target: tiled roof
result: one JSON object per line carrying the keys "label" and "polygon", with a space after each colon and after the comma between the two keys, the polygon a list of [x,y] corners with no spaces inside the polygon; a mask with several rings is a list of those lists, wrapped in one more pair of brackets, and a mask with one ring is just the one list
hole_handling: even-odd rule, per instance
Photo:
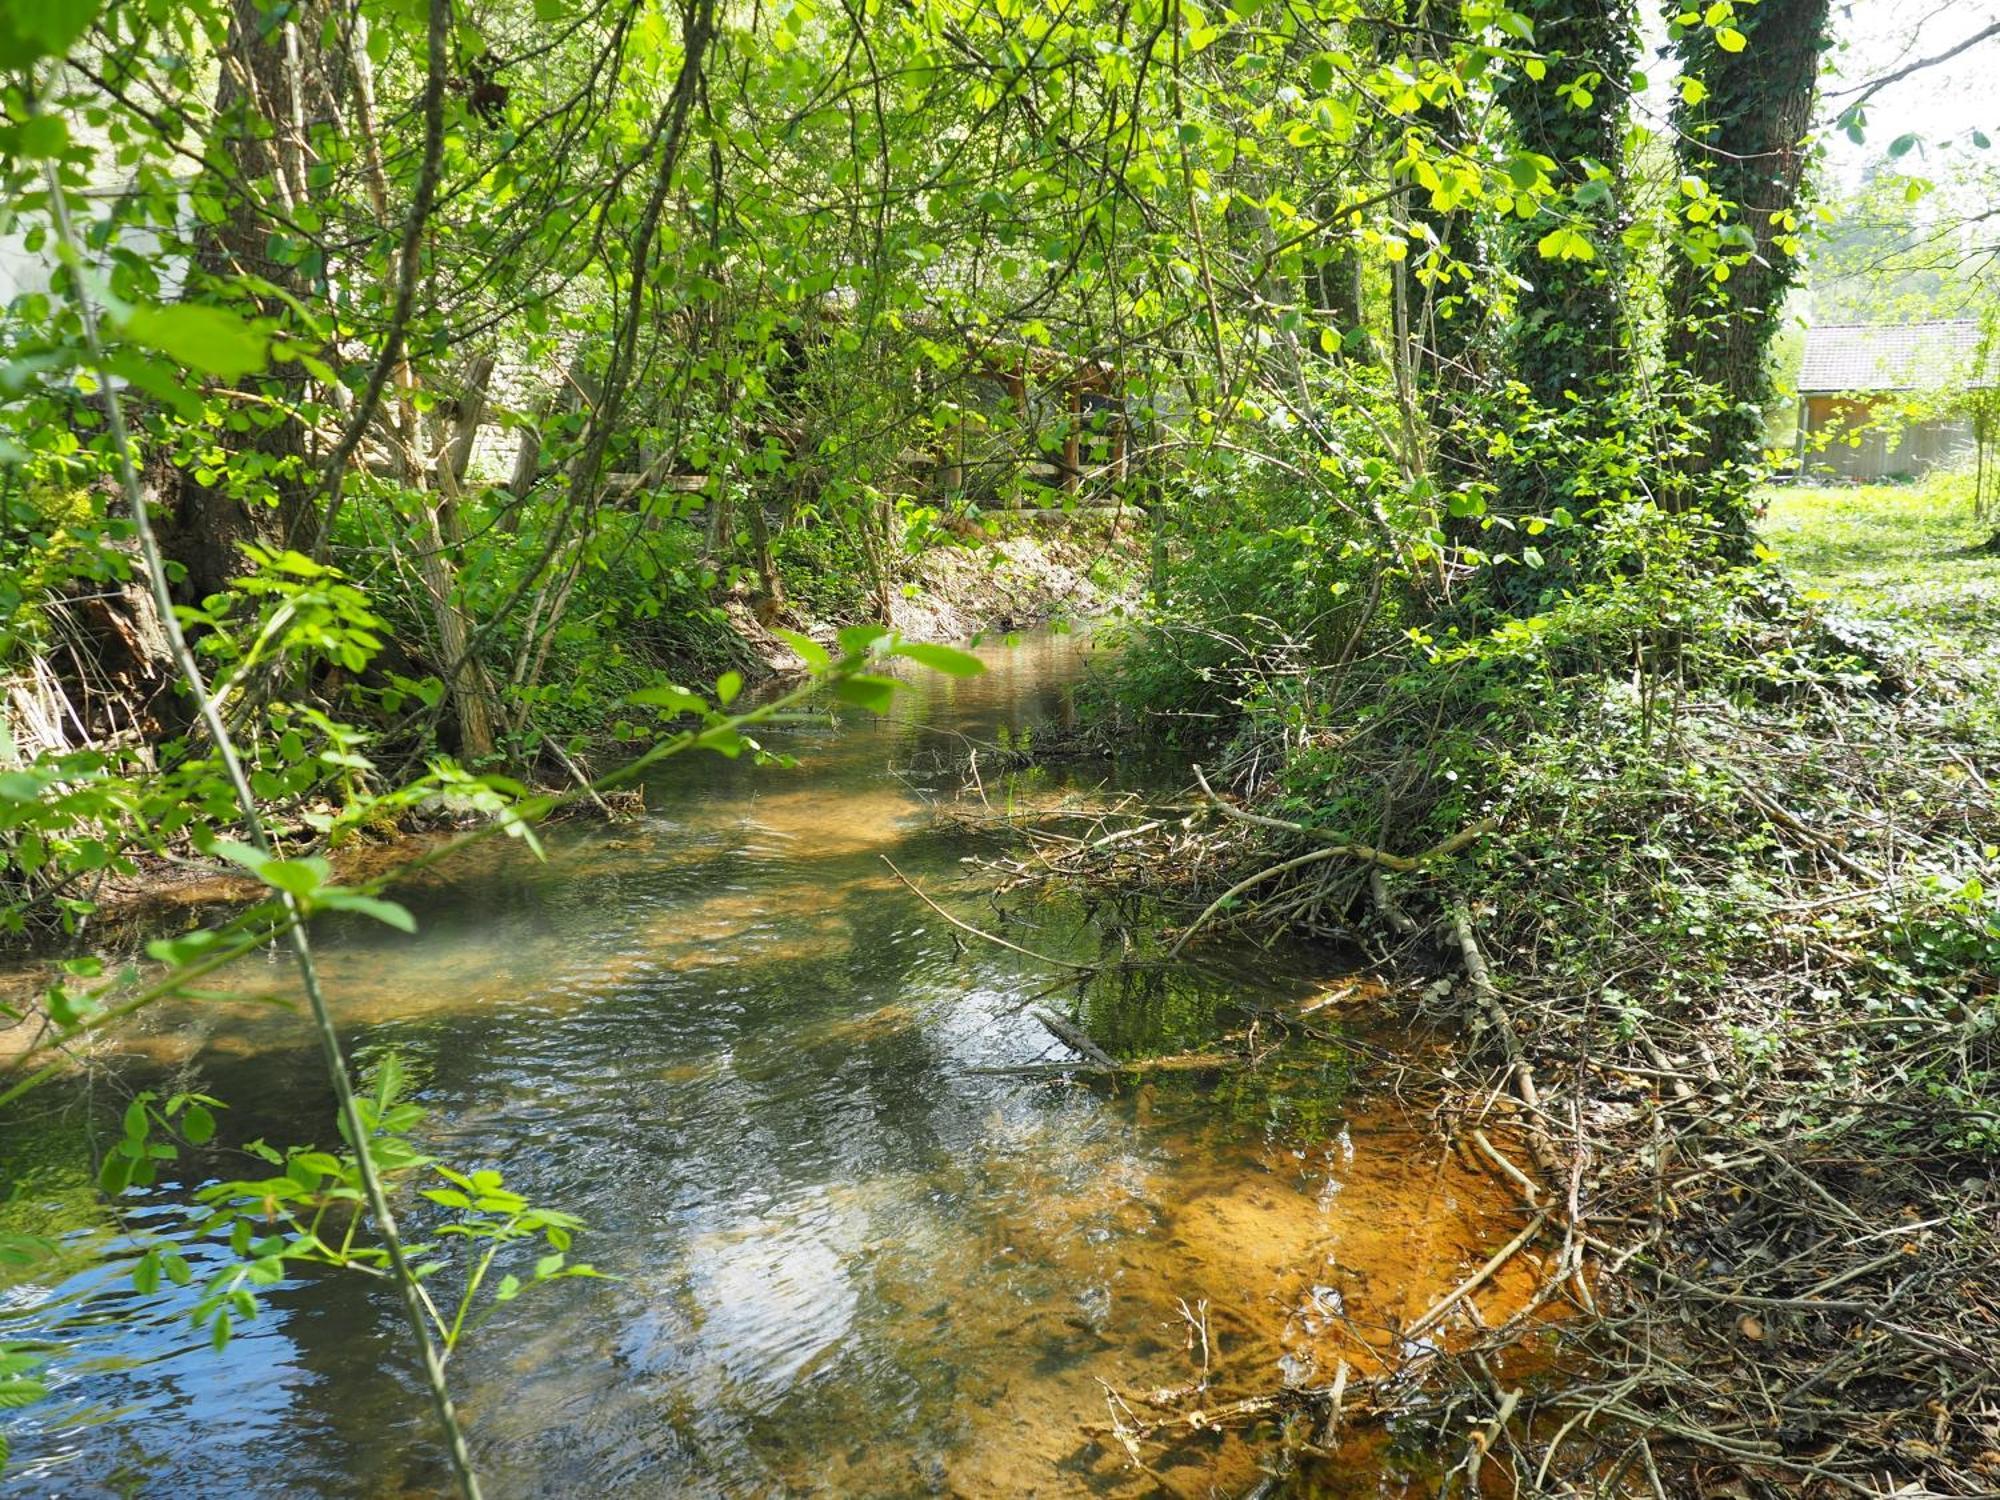
{"label": "tiled roof", "polygon": [[1972,368],[1981,340],[1980,322],[1970,319],[1899,324],[1834,324],[1809,327],[1798,390],[1811,393],[1875,391],[1937,388],[1964,378]]}

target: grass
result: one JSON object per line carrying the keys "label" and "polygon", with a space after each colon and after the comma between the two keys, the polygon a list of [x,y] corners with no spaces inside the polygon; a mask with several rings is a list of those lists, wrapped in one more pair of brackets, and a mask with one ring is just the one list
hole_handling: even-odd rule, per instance
{"label": "grass", "polygon": [[1977,550],[2000,526],[2000,518],[1973,519],[1970,476],[1947,473],[1917,484],[1773,489],[1770,493],[1762,535],[1798,583],[1853,615],[1885,622],[1965,656],[1992,658],[2000,636],[2000,554],[1982,554]]}

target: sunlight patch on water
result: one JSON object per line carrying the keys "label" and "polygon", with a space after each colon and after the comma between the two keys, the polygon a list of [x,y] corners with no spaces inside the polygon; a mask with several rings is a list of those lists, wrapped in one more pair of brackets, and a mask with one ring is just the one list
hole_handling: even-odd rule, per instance
{"label": "sunlight patch on water", "polygon": [[[985,831],[934,819],[925,798],[956,793],[963,745],[1064,715],[1076,643],[1044,636],[1006,653],[991,678],[913,683],[894,723],[801,724],[765,736],[796,769],[689,761],[649,789],[649,816],[617,831],[556,830],[546,865],[500,843],[460,856],[404,893],[422,923],[414,940],[342,923],[322,932],[328,987],[359,1056],[402,1055],[429,1115],[424,1144],[449,1160],[502,1167],[512,1186],[590,1223],[576,1249],[616,1279],[561,1284],[513,1302],[453,1360],[477,1454],[493,1494],[1135,1496],[1157,1491],[1102,1434],[1106,1392],[1176,1389],[1203,1374],[1182,1308],[1207,1308],[1211,1389],[1225,1398],[1377,1367],[1403,1325],[1520,1227],[1504,1193],[1367,1090],[1367,1070],[1339,1045],[1296,1046],[1256,1071],[1077,1084],[997,1071],[1068,1054],[1026,1007],[1043,1004],[1077,1017],[1114,1054],[1199,1048],[1254,1014],[1291,1015],[1328,991],[1325,954],[1234,952],[1167,971],[1106,973],[1092,981],[952,932],[885,868],[882,853],[946,906],[1052,956],[1099,962],[1105,938],[1077,902],[1053,896],[996,909],[964,858],[993,848]],[[30,1483],[88,1491],[139,1474],[148,1493],[439,1495],[447,1482],[395,1341],[395,1302],[357,1277],[289,1281],[221,1362],[196,1348],[181,1319],[193,1294],[163,1288],[138,1324],[80,1333],[60,1398],[9,1423]],[[200,1087],[229,1101],[221,1133],[186,1179],[242,1171],[241,1141],[330,1141],[331,1102],[303,1021],[272,1007],[212,1005],[158,1016],[127,1042],[122,1087]],[[1216,1434],[1165,1457],[1186,1494],[1238,1493],[1256,1479],[1257,1448],[1238,1434]],[[82,1229],[88,1162],[36,1188]],[[60,1423],[89,1402],[132,1404],[131,1414],[79,1440]],[[1529,1291],[1526,1261],[1483,1294],[1491,1318]],[[287,987],[275,958],[236,976],[247,994]],[[1043,772],[1024,790],[987,774],[993,804],[1052,792]],[[125,1200],[165,1221],[183,1183]],[[1115,765],[1080,768],[1080,785],[1117,784]],[[79,1093],[73,1108],[112,1112],[108,1094]],[[1314,1024],[1351,1025],[1347,1008],[1325,1008]]]}

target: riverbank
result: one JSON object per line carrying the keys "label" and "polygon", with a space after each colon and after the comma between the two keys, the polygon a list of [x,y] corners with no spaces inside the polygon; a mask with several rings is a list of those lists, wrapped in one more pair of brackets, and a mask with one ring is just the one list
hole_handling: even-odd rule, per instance
{"label": "riverbank", "polygon": [[[1137,514],[1016,522],[973,538],[947,535],[905,559],[891,600],[890,626],[912,641],[948,644],[1101,614],[1126,599],[1141,551],[1134,532]],[[201,857],[192,847],[155,844],[134,827],[120,832],[114,820],[100,834],[88,819],[65,836],[101,838],[105,855],[58,890],[23,876],[24,930],[0,934],[0,946],[68,958],[86,950],[114,956],[135,950],[151,937],[173,934],[263,898],[269,890],[237,866]],[[618,665],[605,664],[606,684],[589,684],[596,705],[591,723],[563,741],[544,733],[529,765],[514,767],[528,793],[566,799],[558,815],[611,821],[630,815],[633,794],[577,795],[583,783],[617,767],[636,753],[632,739],[612,736],[610,720],[626,712],[618,697],[602,698],[623,674],[635,687],[663,679],[699,686],[727,672],[754,687],[801,673],[806,663],[772,629],[773,624],[833,647],[841,627],[857,622],[843,614],[818,617],[802,599],[767,621],[744,599],[728,595],[709,630],[667,648],[636,649]],[[302,798],[276,800],[266,814],[281,844],[293,856],[322,854],[331,858],[334,878],[348,884],[378,880],[453,833],[477,825],[494,815],[492,794],[475,785],[442,787],[406,805],[386,808],[363,827],[343,827],[330,839],[327,826],[342,809],[325,787]],[[383,777],[411,759],[408,753],[387,753]],[[100,748],[83,742],[64,747],[86,757]],[[377,760],[395,746],[372,747]],[[106,799],[106,812],[115,814],[117,798]]]}
{"label": "riverbank", "polygon": [[[1143,557],[1142,511],[1088,515],[1073,518],[999,519],[997,534],[944,540],[909,557],[890,601],[888,624],[910,640],[949,643],[1024,630],[1043,624],[1092,617],[1130,599]],[[730,625],[755,666],[770,676],[800,671],[803,662],[751,608],[738,601],[729,608]],[[830,645],[839,626],[855,621],[817,616],[807,606],[790,607],[779,623]]]}
{"label": "riverbank", "polygon": [[[314,929],[323,983],[365,1080],[393,1056],[425,1118],[410,1137],[429,1156],[503,1172],[509,1188],[582,1219],[573,1250],[607,1276],[524,1290],[454,1355],[472,1447],[494,1492],[1053,1496],[1241,1495],[1259,1484],[1267,1445],[1232,1414],[1273,1378],[1311,1387],[1349,1372],[1341,1472],[1357,1487],[1404,1468],[1358,1420],[1404,1329],[1450,1298],[1513,1227],[1509,1188],[1442,1140],[1407,1083],[1443,1058],[1381,1009],[1378,986],[1317,946],[1241,944],[1219,962],[1124,965],[1118,924],[1072,893],[994,908],[988,829],[940,824],[976,746],[991,805],[1151,795],[1156,767],[1133,757],[1007,772],[985,751],[1067,725],[1088,654],[1085,635],[1047,630],[981,648],[983,675],[915,674],[892,715],[794,718],[764,731],[782,766],[704,756],[662,767],[633,826],[555,830],[543,859],[496,838],[402,892],[414,934],[329,914]],[[440,1494],[438,1451],[375,1362],[396,1326],[375,1279],[314,1267],[262,1282],[223,1359],[186,1322],[210,1281],[239,1269],[226,1244],[189,1232],[183,1210],[200,1184],[263,1168],[243,1152],[331,1137],[320,1064],[285,968],[250,958],[114,1033],[88,1078],[55,1079],[0,1127],[0,1239],[13,1230],[128,1257],[136,1233],[184,1248],[195,1275],[142,1289],[98,1265],[88,1301],[67,1305],[69,1265],[13,1270],[3,1333],[35,1340],[51,1392],[37,1405],[1,1414],[24,1485],[86,1490],[138,1471],[148,1491],[257,1493],[275,1466],[317,1495]],[[193,1091],[222,1102],[203,1141],[177,1142],[156,1183],[107,1200],[94,1189],[93,1139],[117,1139],[122,1108],[141,1091]],[[1076,1068],[1031,1001],[1075,1018],[1120,1059],[1162,1049],[1220,1060],[1124,1080]],[[444,1256],[453,1215],[420,1165],[401,1178],[397,1215]],[[1525,1259],[1479,1281],[1482,1308],[1512,1314],[1536,1286]],[[1128,1452],[1157,1422],[1185,1442],[1172,1467],[1135,1468]],[[958,927],[998,922],[1017,946],[958,941]],[[526,1278],[541,1248],[521,1245],[493,1268]],[[463,1262],[426,1279],[441,1301],[465,1283]]]}
{"label": "riverbank", "polygon": [[[1554,1327],[1484,1317],[1472,1296],[1447,1326],[1469,1344],[1453,1356],[1414,1355],[1376,1410],[1407,1441],[1420,1434],[1467,1473],[1511,1471],[1521,1494],[1631,1485],[1665,1494],[1991,1493],[2000,1482],[2000,1302],[1992,1278],[2000,1213],[2000,911],[1995,905],[2000,704],[1992,562],[1961,550],[1948,493],[1891,490],[1777,495],[1765,534],[1793,569],[1794,593],[1718,596],[1680,614],[1680,670],[1649,686],[1575,667],[1600,620],[1577,611],[1548,631],[1568,649],[1427,675],[1378,673],[1316,697],[1309,684],[1290,693],[1313,714],[1242,718],[1188,798],[1206,810],[1184,823],[1132,816],[1044,841],[1043,865],[1099,887],[1165,901],[1190,945],[1224,932],[1306,931],[1364,942],[1409,983],[1411,1023],[1463,1025],[1462,1044],[1434,1077],[1436,1117],[1517,1196],[1520,1236],[1493,1249],[1535,1260],[1542,1295],[1568,1312]],[[1451,750],[1457,697],[1480,703],[1486,736]],[[1540,1376],[1510,1377],[1502,1357],[1529,1342],[1545,1359]],[[1400,802],[1403,811],[1365,839],[1340,824]],[[1340,1395],[1324,1385],[1291,1406],[1324,1412]]]}

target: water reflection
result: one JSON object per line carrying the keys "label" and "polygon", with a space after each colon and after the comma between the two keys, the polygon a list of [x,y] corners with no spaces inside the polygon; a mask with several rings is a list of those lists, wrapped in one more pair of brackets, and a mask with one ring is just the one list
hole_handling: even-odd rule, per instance
{"label": "water reflection", "polygon": [[[792,724],[764,736],[796,769],[690,761],[652,785],[642,826],[560,834],[545,865],[502,845],[444,867],[407,896],[422,922],[414,940],[348,924],[324,932],[328,984],[360,1056],[398,1051],[431,1115],[425,1143],[447,1160],[502,1167],[513,1186],[591,1223],[580,1249],[617,1280],[563,1284],[515,1303],[459,1356],[455,1371],[491,1494],[1137,1495],[1154,1485],[1083,1430],[1104,1416],[1102,1380],[1133,1390],[1176,1385],[1192,1374],[1179,1301],[1211,1303],[1218,1368],[1248,1390],[1355,1360],[1512,1228],[1481,1180],[1396,1116],[1350,1107],[1351,1059],[1337,1048],[1295,1053],[1257,1073],[1182,1075],[1089,1089],[991,1070],[1064,1053],[1022,1003],[1064,977],[1005,949],[960,943],[880,862],[884,853],[940,900],[992,922],[983,881],[961,863],[982,841],[938,827],[923,798],[956,789],[965,746],[1063,719],[1081,657],[1072,641],[1047,635],[988,653],[989,677],[913,682],[893,721]],[[163,1287],[137,1322],[101,1317],[131,1291],[74,1280],[11,1291],[4,1319],[68,1337],[57,1400],[6,1417],[20,1493],[420,1495],[444,1488],[391,1296],[357,1278],[324,1273],[280,1286],[222,1359],[190,1346],[182,1317],[193,1294]],[[132,1042],[129,1087],[167,1067],[233,1106],[187,1181],[240,1172],[244,1140],[331,1140],[332,1103],[298,1016],[265,1006],[157,1018]],[[1192,1046],[1309,992],[1321,957],[1259,953],[1213,967],[1115,973],[1056,995],[1116,1054]],[[1033,946],[1094,959],[1103,936],[1069,903],[1035,904]],[[1252,1451],[1222,1435],[1196,1453],[1200,1489],[1254,1478]],[[39,1179],[28,1196],[82,1232],[109,1232],[87,1193]],[[164,1225],[182,1182],[126,1202]],[[287,975],[276,959],[238,982],[283,994]],[[1078,773],[1091,787],[1145,775],[1114,763]],[[70,1103],[115,1123],[115,1088]],[[82,1412],[118,1406],[109,1425],[78,1425]]]}

